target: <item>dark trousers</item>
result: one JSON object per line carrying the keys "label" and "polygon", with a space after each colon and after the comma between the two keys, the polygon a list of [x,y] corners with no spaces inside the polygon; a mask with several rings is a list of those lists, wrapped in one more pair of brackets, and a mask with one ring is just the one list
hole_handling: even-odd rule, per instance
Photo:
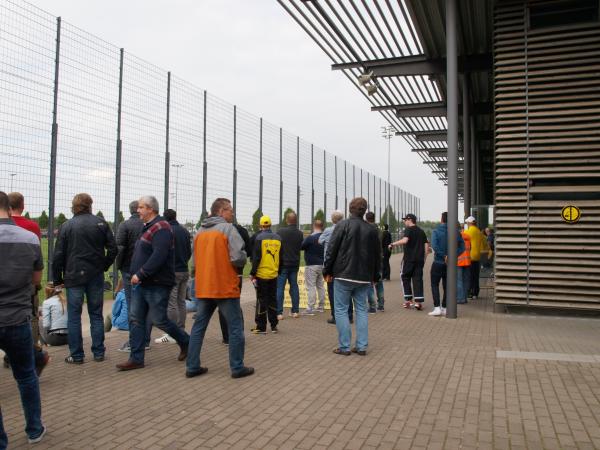
{"label": "dark trousers", "polygon": [[383,251],[382,264],[382,279],[385,280],[389,280],[391,272],[390,265],[389,261],[391,256],[391,252],[387,251]]}
{"label": "dark trousers", "polygon": [[470,268],[470,283],[469,296],[478,297],[480,288],[479,286],[480,266],[480,261],[472,261]]}
{"label": "dark trousers", "polygon": [[430,277],[431,281],[431,285],[434,307],[440,307],[440,291],[439,289],[440,281],[442,281],[443,291],[442,304],[441,306],[446,309],[446,293],[447,273],[447,269],[446,264],[443,264],[434,262],[431,267]]}
{"label": "dark trousers", "polygon": [[271,279],[263,279],[257,278],[257,299],[255,321],[257,329],[264,331],[266,330],[267,318],[272,328],[276,327],[278,323],[277,314],[277,278]]}
{"label": "dark trousers", "polygon": [[419,261],[415,262],[411,261],[404,261],[402,269],[401,277],[404,293],[404,300],[407,301],[414,300],[421,303],[424,301],[423,284],[423,273],[424,261]]}
{"label": "dark trousers", "polygon": [[[327,282],[327,286],[329,301],[330,302],[331,314],[332,318],[335,319],[335,311],[334,307],[335,303],[334,296],[334,283],[332,280],[331,282]],[[349,303],[348,314],[350,320],[353,320],[353,305],[352,298]]]}

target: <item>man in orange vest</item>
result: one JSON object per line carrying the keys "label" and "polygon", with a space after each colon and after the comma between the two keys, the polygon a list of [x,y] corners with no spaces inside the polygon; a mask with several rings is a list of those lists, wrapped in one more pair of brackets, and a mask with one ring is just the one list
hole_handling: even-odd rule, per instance
{"label": "man in orange vest", "polygon": [[457,304],[467,304],[467,294],[469,290],[470,282],[470,272],[471,260],[470,256],[471,248],[471,243],[469,234],[464,229],[463,231],[458,223],[458,227],[464,242],[465,247],[463,252],[459,254],[457,264]]}

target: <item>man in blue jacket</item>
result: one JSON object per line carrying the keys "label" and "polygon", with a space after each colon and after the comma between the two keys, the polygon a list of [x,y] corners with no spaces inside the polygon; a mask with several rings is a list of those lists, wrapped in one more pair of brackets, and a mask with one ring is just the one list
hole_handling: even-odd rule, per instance
{"label": "man in blue jacket", "polygon": [[[307,307],[304,313],[306,315],[314,315],[315,311],[324,313],[325,293],[323,275],[324,246],[319,243],[319,239],[323,232],[323,222],[317,219],[313,223],[313,232],[304,239],[301,248],[304,252],[305,264],[304,275],[305,283],[308,299]],[[316,309],[315,306],[317,298],[318,293],[319,303]]]}
{"label": "man in blue jacket", "polygon": [[[445,316],[446,312],[446,300],[447,262],[447,238],[448,234],[447,225],[447,212],[443,212],[441,218],[441,224],[433,230],[431,244],[434,254],[434,260],[431,267],[430,277],[434,308],[428,315],[431,316]],[[457,243],[457,254],[460,255],[464,250],[464,242],[460,234],[458,234]],[[440,293],[439,286],[441,280],[444,292],[440,307]],[[457,264],[454,260],[451,264]]]}
{"label": "man in blue jacket", "polygon": [[130,268],[132,273],[131,282],[133,289],[130,316],[130,337],[131,349],[130,358],[124,363],[117,364],[117,368],[123,371],[144,368],[146,325],[146,317],[149,316],[155,326],[164,331],[176,341],[180,348],[179,361],[186,360],[189,343],[189,335],[167,317],[167,309],[169,294],[175,283],[174,258],[174,238],[172,229],[168,222],[158,215],[159,207],[157,199],[152,196],[143,196],[139,201],[138,211],[144,224],[141,236],[137,241]]}

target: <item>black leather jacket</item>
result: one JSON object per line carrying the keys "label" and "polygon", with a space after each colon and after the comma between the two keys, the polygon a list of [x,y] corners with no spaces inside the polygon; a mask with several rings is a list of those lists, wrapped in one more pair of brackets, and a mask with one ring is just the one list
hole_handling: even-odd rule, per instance
{"label": "black leather jacket", "polygon": [[108,270],[112,264],[117,254],[117,248],[113,234],[109,226],[103,218],[87,213],[82,213],[76,215],[61,226],[59,232],[53,260],[53,280],[55,284],[64,284],[67,288],[86,284],[95,276]]}
{"label": "black leather jacket", "polygon": [[331,275],[335,278],[344,278],[350,280],[374,282],[380,280],[381,246],[376,228],[366,222],[360,217],[354,216],[337,223],[327,247],[323,271],[323,275]]}
{"label": "black leather jacket", "polygon": [[115,263],[118,269],[129,273],[131,261],[135,247],[135,243],[141,234],[144,225],[138,214],[136,213],[119,225],[117,230],[116,241],[118,248],[118,254]]}

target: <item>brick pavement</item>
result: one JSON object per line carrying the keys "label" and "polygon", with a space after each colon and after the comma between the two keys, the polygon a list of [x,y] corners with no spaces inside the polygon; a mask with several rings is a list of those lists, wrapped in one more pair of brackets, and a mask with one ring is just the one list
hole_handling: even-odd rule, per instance
{"label": "brick pavement", "polygon": [[[50,348],[53,360],[41,379],[44,421],[50,430],[38,449],[146,449],[155,448],[178,449],[217,448],[246,449],[307,448],[490,449],[600,449],[600,364],[550,360],[497,358],[496,351],[547,352],[582,355],[600,355],[600,323],[597,318],[564,318],[494,313],[490,298],[459,307],[459,321],[428,317],[425,312],[402,309],[398,272],[399,262],[396,256],[392,259],[393,280],[386,284],[386,311],[369,317],[370,346],[368,356],[341,357],[330,353],[336,344],[336,327],[325,323],[326,315],[283,320],[279,335],[246,336],[246,363],[257,368],[254,376],[236,381],[229,377],[227,350],[221,343],[216,316],[207,333],[201,362],[210,368],[207,375],[186,380],[183,363],[176,362],[177,346],[156,344],[147,355],[147,367],[142,370],[119,374],[113,366],[126,357],[115,350],[127,335],[117,332],[107,333],[107,362],[70,366],[63,364],[66,348]],[[27,448],[17,388],[8,370],[0,369],[0,396],[5,424],[12,448]],[[245,284],[244,304],[247,331],[253,320],[252,290]],[[431,305],[431,295],[427,289],[427,310]]]}

